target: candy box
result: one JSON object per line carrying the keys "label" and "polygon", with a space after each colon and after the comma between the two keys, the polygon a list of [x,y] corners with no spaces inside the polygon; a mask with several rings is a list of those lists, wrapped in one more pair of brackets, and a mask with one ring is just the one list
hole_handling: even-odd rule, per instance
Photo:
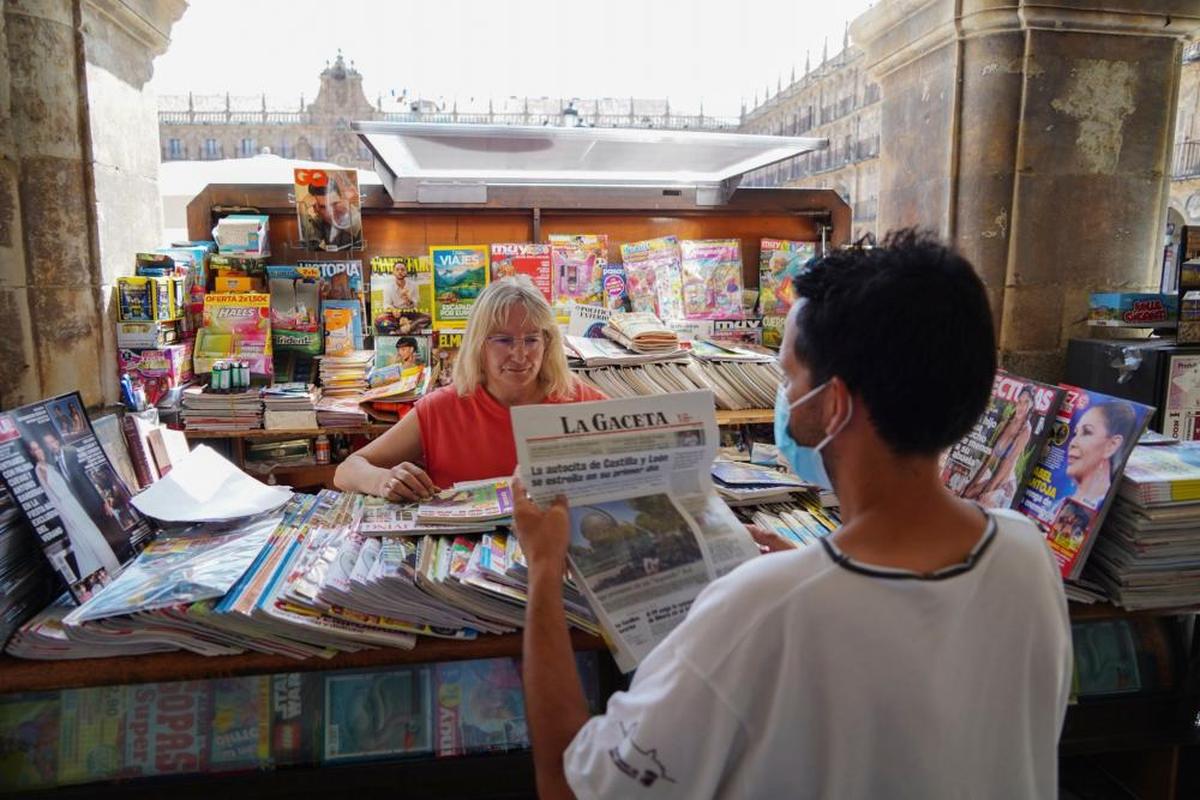
{"label": "candy box", "polygon": [[1178,296],[1173,294],[1108,292],[1104,293],[1092,293],[1090,297],[1088,323],[1092,326],[1156,328],[1176,327],[1178,319]]}
{"label": "candy box", "polygon": [[181,338],[179,321],[149,321],[147,322],[116,322],[117,344],[118,348],[135,350],[160,348],[179,342]]}

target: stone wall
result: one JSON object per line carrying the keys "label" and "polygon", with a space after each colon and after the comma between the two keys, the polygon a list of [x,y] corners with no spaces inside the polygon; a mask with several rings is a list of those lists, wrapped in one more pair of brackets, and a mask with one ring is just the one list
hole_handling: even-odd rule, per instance
{"label": "stone wall", "polygon": [[131,274],[134,252],[156,245],[162,228],[157,188],[158,145],[155,100],[147,88],[153,57],[165,50],[170,27],[186,7],[181,0],[3,0],[0,32],[0,131],[0,407],[10,407],[58,393],[79,389],[87,406],[117,401],[112,287],[118,274]]}
{"label": "stone wall", "polygon": [[1157,284],[1183,38],[1200,26],[1200,8],[1190,0],[1060,0],[1056,3],[984,0],[885,0],[856,20],[851,31],[882,87],[879,231],[912,224],[930,228],[953,242],[975,264],[989,291],[997,324],[1001,362],[1013,371],[1054,381],[1061,377],[1066,341],[1086,333],[1087,295],[1093,291],[1143,289]]}

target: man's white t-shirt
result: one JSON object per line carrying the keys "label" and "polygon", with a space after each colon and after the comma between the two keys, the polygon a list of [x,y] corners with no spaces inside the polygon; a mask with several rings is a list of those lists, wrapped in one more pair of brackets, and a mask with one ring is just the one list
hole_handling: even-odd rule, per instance
{"label": "man's white t-shirt", "polygon": [[755,558],[704,589],[685,620],[641,663],[629,691],[612,695],[605,715],[590,719],[563,754],[567,778],[578,798],[958,798],[1041,798],[1057,796],[1057,748],[1073,671],[1067,604],[1057,568],[1037,528],[1016,513],[990,512],[986,532],[965,562],[930,575],[866,566],[848,558],[831,543]]}

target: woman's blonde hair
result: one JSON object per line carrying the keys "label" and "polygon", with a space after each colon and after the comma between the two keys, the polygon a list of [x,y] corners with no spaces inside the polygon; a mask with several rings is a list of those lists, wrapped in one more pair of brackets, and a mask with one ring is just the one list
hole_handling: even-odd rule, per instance
{"label": "woman's blonde hair", "polygon": [[453,383],[459,396],[466,396],[485,383],[483,363],[483,350],[487,337],[493,334],[505,320],[509,311],[518,306],[525,310],[531,323],[538,327],[545,338],[538,381],[548,397],[574,397],[576,381],[568,367],[561,333],[549,304],[527,275],[519,275],[494,281],[481,292],[470,313],[457,360],[453,368]]}

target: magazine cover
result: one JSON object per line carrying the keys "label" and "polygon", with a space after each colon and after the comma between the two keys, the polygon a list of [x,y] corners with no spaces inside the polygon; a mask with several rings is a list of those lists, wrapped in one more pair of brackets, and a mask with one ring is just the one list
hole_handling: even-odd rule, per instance
{"label": "magazine cover", "polygon": [[[322,301],[322,310],[326,325],[326,339],[336,335],[340,344],[342,334],[340,330],[336,332],[330,329],[330,322],[331,316],[340,327],[342,320],[349,319],[349,334],[351,343],[350,350],[364,350],[364,320],[360,303],[356,300],[327,299]],[[333,354],[345,354],[336,352]]]}
{"label": "magazine cover", "polygon": [[655,239],[623,244],[621,249],[626,275],[626,290],[633,312],[644,311],[653,313],[665,320],[683,319],[682,296],[682,279],[679,243],[674,235]]}
{"label": "magazine cover", "polygon": [[122,685],[62,690],[60,697],[60,734],[58,744],[59,759],[57,781],[61,784],[75,784],[119,778],[123,771],[123,740],[125,724],[125,711],[123,703],[125,689]]}
{"label": "magazine cover", "polygon": [[418,666],[382,672],[325,675],[325,713],[324,762],[433,753],[430,667]]}
{"label": "magazine cover", "polygon": [[604,267],[607,263],[608,235],[582,235],[552,234],[548,237],[551,253],[554,299],[553,304],[560,321],[565,322],[569,317],[568,307],[571,302],[589,305],[604,305],[602,280]]}
{"label": "magazine cover", "polygon": [[550,304],[554,303],[551,276],[551,249],[549,244],[523,243],[493,243],[491,247],[491,281],[520,274],[528,276]]}
{"label": "magazine cover", "polygon": [[520,674],[516,663],[510,657],[474,661],[444,662],[436,665],[437,753],[439,757],[524,748],[529,744]]}
{"label": "magazine cover", "polygon": [[1180,440],[1200,440],[1200,426],[1196,425],[1200,417],[1200,355],[1173,355],[1168,358],[1167,395],[1163,412],[1162,433]]}
{"label": "magazine cover", "polygon": [[462,340],[462,331],[438,331],[433,335],[430,359],[431,374],[430,383],[430,390],[444,386],[453,385],[453,368]]}
{"label": "magazine cover", "polygon": [[278,353],[291,351],[312,355],[320,354],[322,346],[320,304],[319,270],[311,267],[281,266],[268,265],[267,270],[269,280],[271,332],[273,348]]}
{"label": "magazine cover", "polygon": [[78,393],[71,393],[0,414],[0,477],[33,528],[50,563],[63,578],[75,600],[82,602],[113,579],[153,536],[151,524],[132,506],[129,491],[105,454],[88,421]]}
{"label": "magazine cover", "polygon": [[743,317],[742,300],[743,289],[740,244],[736,239],[715,240],[684,240],[680,242],[683,283],[683,311],[686,318],[715,319],[739,319]]}
{"label": "magazine cover", "polygon": [[0,694],[0,785],[16,790],[30,790],[53,786],[57,783],[60,721],[60,691],[39,693]]}
{"label": "magazine cover", "polygon": [[344,356],[361,348],[356,346],[356,342],[361,343],[355,336],[353,310],[336,306],[328,305],[323,308],[323,316],[325,331],[325,342],[324,346],[325,354],[333,356]]}
{"label": "magazine cover", "polygon": [[759,280],[759,313],[766,315],[786,316],[795,299],[793,280],[807,262],[816,256],[816,243],[765,238],[761,240]]}
{"label": "magazine cover", "polygon": [[126,685],[126,703],[123,774],[129,777],[206,772],[209,750],[211,702],[209,681],[204,680],[152,684]]}
{"label": "magazine cover", "polygon": [[362,261],[357,260],[348,261],[299,261],[297,267],[306,275],[311,268],[317,270],[321,303],[330,300],[357,300],[360,306],[360,316],[366,320],[366,289],[364,282]]}
{"label": "magazine cover", "polygon": [[430,336],[422,335],[402,335],[400,336],[375,336],[375,355],[374,370],[379,371],[388,367],[397,366],[402,370],[418,366],[430,366]]}
{"label": "magazine cover", "polygon": [[363,247],[361,204],[356,169],[335,170],[298,168],[294,170],[294,183],[300,241],[306,246],[313,249],[338,250]]}
{"label": "magazine cover", "polygon": [[1010,508],[1018,504],[1021,493],[1053,427],[1064,393],[1060,388],[1046,385],[998,370],[994,380],[991,399],[982,416],[964,439],[952,447],[943,461],[941,475],[944,485],[960,497],[973,500],[988,508]]}
{"label": "magazine cover", "polygon": [[270,747],[273,766],[308,765],[318,762],[322,751],[323,729],[323,676],[319,674],[289,673],[279,673],[269,676],[271,684]]}
{"label": "magazine cover", "polygon": [[211,741],[209,768],[213,771],[265,768],[271,764],[270,740],[271,698],[271,676],[260,675],[232,678],[219,678],[211,681],[212,698]]}
{"label": "magazine cover", "polygon": [[378,257],[371,260],[371,316],[374,333],[381,335],[398,335],[417,334],[428,331],[432,325],[433,296],[432,267],[428,256],[405,256],[401,257]]}
{"label": "magazine cover", "polygon": [[486,286],[489,279],[489,248],[485,245],[472,246],[430,246],[430,258],[432,263],[434,295],[433,324],[437,327],[464,327],[475,300]]}
{"label": "magazine cover", "polygon": [[1034,467],[1017,508],[1042,527],[1064,578],[1075,579],[1080,574],[1111,501],[1119,486],[1119,479],[1127,459],[1146,425],[1154,409],[1137,403],[1062,384],[1065,393],[1053,431],[1039,461]]}

